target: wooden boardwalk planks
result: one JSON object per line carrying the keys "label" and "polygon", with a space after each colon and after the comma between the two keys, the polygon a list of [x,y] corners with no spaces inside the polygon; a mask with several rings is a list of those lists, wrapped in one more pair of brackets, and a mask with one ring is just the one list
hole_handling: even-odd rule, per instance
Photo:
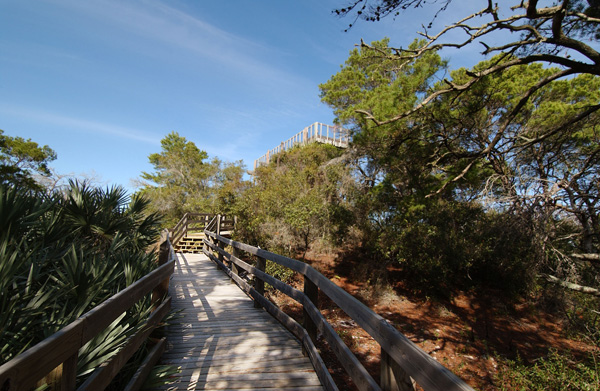
{"label": "wooden boardwalk planks", "polygon": [[181,372],[175,383],[163,389],[171,390],[266,390],[302,391],[323,390],[308,358],[303,356],[301,346],[294,336],[263,310],[254,308],[253,303],[242,291],[203,254],[177,254],[177,261],[169,289],[173,299],[172,308],[182,311],[167,329],[168,347],[161,360],[163,364],[181,367]]}

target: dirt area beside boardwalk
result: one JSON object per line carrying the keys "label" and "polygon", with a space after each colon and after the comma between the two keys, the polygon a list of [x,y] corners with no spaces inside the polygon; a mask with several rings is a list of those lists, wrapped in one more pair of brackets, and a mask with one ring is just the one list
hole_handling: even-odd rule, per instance
{"label": "dirt area beside boardwalk", "polygon": [[[596,347],[566,337],[561,319],[540,309],[530,301],[522,300],[508,304],[499,292],[490,291],[483,294],[462,292],[447,300],[432,299],[408,291],[399,280],[393,285],[378,286],[357,280],[356,272],[360,267],[359,262],[346,259],[341,262],[334,256],[309,257],[309,263],[339,286],[360,300],[393,325],[419,347],[470,385],[479,390],[499,390],[497,375],[504,365],[501,358],[519,359],[529,362],[546,355],[549,349],[572,352],[575,356],[584,355]],[[379,367],[380,347],[370,336],[333,303],[321,294],[320,305],[322,313],[375,379],[379,380]],[[319,340],[318,346],[333,376],[341,390],[354,390],[349,378],[328,349],[325,341]],[[302,318],[301,306],[285,295],[271,292],[270,297],[286,312],[300,322]],[[298,289],[302,289],[300,279],[294,282]],[[388,274],[393,275],[400,271],[390,269]]]}

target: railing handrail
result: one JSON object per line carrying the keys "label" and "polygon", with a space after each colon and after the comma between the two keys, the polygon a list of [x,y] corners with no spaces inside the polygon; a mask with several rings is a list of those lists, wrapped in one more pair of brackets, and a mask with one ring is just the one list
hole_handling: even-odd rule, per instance
{"label": "railing handrail", "polygon": [[[206,238],[212,238],[214,244],[205,239],[205,254],[226,268],[222,261],[226,258],[231,264],[244,269],[260,280],[268,283],[303,305],[305,312],[329,341],[347,359],[347,352],[340,345],[341,340],[306,294],[311,285],[320,290],[380,344],[382,351],[382,363],[390,361],[393,368],[388,369],[398,376],[408,375],[426,390],[474,391],[471,387],[423,351],[382,317],[373,311],[306,263],[223,237],[205,229]],[[225,245],[233,247],[235,254],[240,250],[258,257],[259,260],[268,260],[295,271],[303,275],[305,279],[305,294],[265,273],[263,261],[262,267],[254,267],[244,262],[235,255],[229,253],[224,250]],[[359,388],[366,390],[380,389],[363,367],[355,358],[348,358],[352,362],[342,363]],[[261,293],[261,289],[247,288],[252,296],[263,304],[265,300],[270,303]],[[227,273],[239,283],[246,283],[230,271]],[[207,247],[220,254],[218,258],[208,252]],[[264,307],[270,312],[275,310]],[[409,377],[403,380],[410,382]]]}
{"label": "railing handrail", "polygon": [[[62,364],[62,390],[74,390],[78,352],[80,348],[102,331],[137,302],[162,284],[167,283],[174,269],[174,255],[168,235],[164,235],[164,240],[167,244],[165,250],[168,251],[166,262],[148,274],[92,309],[59,331],[0,366],[0,387],[3,391],[24,390],[32,388],[38,381]],[[170,309],[170,296],[159,304],[162,297],[152,297],[156,307],[149,318],[136,334],[130,337],[124,346],[106,362],[95,370],[80,388],[86,390],[104,389],[114,375],[106,376],[109,367],[112,374],[124,366],[128,358],[133,354]],[[164,351],[165,340],[160,342]],[[157,349],[159,355],[161,351]]]}

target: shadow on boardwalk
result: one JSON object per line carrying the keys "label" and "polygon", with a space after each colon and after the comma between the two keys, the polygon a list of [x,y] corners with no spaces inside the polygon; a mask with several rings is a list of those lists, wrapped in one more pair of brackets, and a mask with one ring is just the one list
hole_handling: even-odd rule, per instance
{"label": "shadow on boardwalk", "polygon": [[181,372],[174,383],[162,389],[175,390],[222,390],[226,389],[253,390],[273,389],[306,391],[323,389],[308,358],[303,356],[300,343],[264,310],[255,308],[252,301],[223,273],[204,254],[179,254],[170,286],[170,292],[173,298],[173,309],[182,311],[167,329],[169,345],[162,359],[163,364],[181,367]]}

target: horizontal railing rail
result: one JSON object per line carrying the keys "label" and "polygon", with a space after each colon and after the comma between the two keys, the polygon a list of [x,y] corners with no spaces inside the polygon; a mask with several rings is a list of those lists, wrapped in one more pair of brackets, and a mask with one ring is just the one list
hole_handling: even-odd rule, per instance
{"label": "horizontal railing rail", "polygon": [[333,126],[315,122],[279,145],[269,150],[265,154],[254,161],[254,169],[263,164],[269,164],[272,157],[282,152],[290,149],[297,145],[304,145],[314,141],[333,145],[342,148],[348,148],[350,141],[350,131],[340,126]]}
{"label": "horizontal railing rail", "polygon": [[[170,310],[171,298],[167,296],[169,278],[173,272],[175,255],[167,233],[163,232],[159,249],[159,267],[80,317],[56,333],[0,366],[0,391],[30,390],[42,379],[56,369],[60,367],[59,385],[60,391],[71,391],[76,389],[76,373],[79,349],[106,328],[122,314],[147,295],[152,293],[153,311],[145,322],[109,360],[99,365],[77,390],[104,390],[128,360],[139,348]],[[144,362],[125,389],[129,391],[140,389],[149,368],[155,364],[166,346],[166,341],[163,337],[150,351]]]}
{"label": "horizontal railing rail", "polygon": [[[206,230],[204,253],[222,268],[243,290],[255,300],[255,305],[263,307],[299,338],[325,388],[329,390],[338,390],[315,347],[317,332],[321,333],[359,390],[413,390],[415,382],[426,391],[472,391],[471,387],[423,351],[388,322],[306,263],[223,237],[212,231]],[[346,345],[321,313],[318,307],[319,291],[331,300],[379,343],[381,350],[380,384],[378,384]],[[303,306],[304,321],[302,326],[286,314],[264,296],[264,283],[267,283],[296,301]],[[304,280],[303,292],[298,290],[266,273],[265,268],[267,260],[288,268],[301,274]],[[240,255],[242,251],[257,258],[253,266],[242,260]],[[242,269],[251,276],[253,281],[252,285],[239,276]],[[224,249],[231,247],[230,253]]]}

